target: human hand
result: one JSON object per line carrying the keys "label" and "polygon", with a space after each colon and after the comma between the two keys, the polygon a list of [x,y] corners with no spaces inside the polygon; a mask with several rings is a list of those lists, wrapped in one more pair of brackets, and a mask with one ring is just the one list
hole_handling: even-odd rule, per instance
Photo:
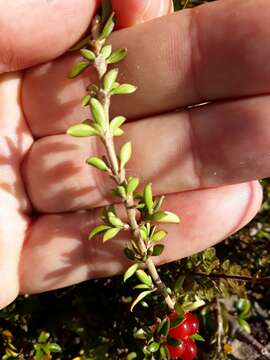
{"label": "human hand", "polygon": [[[214,244],[245,225],[256,214],[261,202],[261,189],[258,183],[249,181],[269,176],[269,135],[267,95],[270,85],[270,70],[266,60],[270,54],[268,46],[270,13],[266,0],[249,1],[221,0],[215,3],[179,13],[115,33],[111,38],[115,46],[127,46],[130,54],[121,66],[121,76],[139,87],[138,92],[123,101],[120,97],[114,101],[114,113],[127,116],[133,121],[126,125],[126,136],[134,143],[134,158],[129,165],[129,173],[138,175],[144,182],[153,181],[156,194],[168,194],[165,207],[179,214],[183,218],[180,226],[168,225],[169,237],[160,263],[187,256]],[[93,139],[75,139],[65,135],[66,128],[88,116],[87,112],[79,106],[85,85],[84,79],[67,80],[65,76],[77,57],[68,53],[55,61],[27,70],[22,83],[22,73],[3,75],[0,86],[1,142],[1,195],[2,203],[1,212],[0,263],[2,296],[0,305],[4,306],[14,299],[19,292],[38,292],[68,285],[91,278],[122,272],[126,264],[122,251],[124,243],[120,238],[103,245],[99,239],[86,242],[88,232],[97,223],[99,211],[92,209],[111,201],[108,181],[84,163],[85,158],[96,153],[97,145]],[[9,42],[10,56],[0,40],[0,55],[6,64],[2,69],[8,71],[8,65],[24,67],[52,59],[70,47],[87,27],[94,9],[94,1],[70,1],[64,13],[57,1],[42,6],[54,9],[52,22],[34,17],[38,24],[47,22],[46,33],[31,32],[40,39],[35,42],[24,36],[21,41],[30,41],[24,46],[18,37],[22,31]],[[212,105],[175,112],[176,109],[206,101],[213,101]],[[22,108],[19,107],[21,85]],[[77,9],[75,15],[67,16],[73,10]],[[134,17],[128,25],[133,23],[140,17]],[[40,8],[37,13],[44,15]]]}

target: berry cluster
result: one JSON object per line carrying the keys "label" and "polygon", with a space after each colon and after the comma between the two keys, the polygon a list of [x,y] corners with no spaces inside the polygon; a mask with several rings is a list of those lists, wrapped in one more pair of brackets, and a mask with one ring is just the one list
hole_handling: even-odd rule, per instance
{"label": "berry cluster", "polygon": [[[178,346],[167,345],[171,358],[173,359],[192,360],[196,358],[197,354],[197,347],[194,341],[190,337],[194,335],[198,332],[199,328],[199,321],[192,313],[188,312],[185,316],[182,322],[175,328],[171,328],[168,335],[182,342]],[[172,321],[176,316],[177,318],[177,314],[178,313],[174,312],[170,314],[169,313],[169,317]]]}

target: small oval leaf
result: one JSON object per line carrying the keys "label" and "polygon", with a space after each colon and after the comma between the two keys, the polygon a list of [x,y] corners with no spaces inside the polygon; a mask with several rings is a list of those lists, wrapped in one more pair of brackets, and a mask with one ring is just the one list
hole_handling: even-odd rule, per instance
{"label": "small oval leaf", "polygon": [[91,157],[86,160],[86,163],[102,171],[108,171],[109,169],[105,162],[102,160],[96,157]]}
{"label": "small oval leaf", "polygon": [[143,270],[140,269],[136,271],[136,275],[141,282],[149,287],[149,288],[152,287],[153,283],[151,278],[148,274],[147,276],[146,272]]}
{"label": "small oval leaf", "polygon": [[115,88],[111,91],[111,95],[125,95],[134,93],[137,89],[137,87],[133,85],[129,84],[122,84]]}
{"label": "small oval leaf", "polygon": [[106,117],[104,109],[100,101],[95,98],[92,98],[90,102],[91,106],[91,110],[94,120],[100,125],[104,128],[105,126],[106,121]]}
{"label": "small oval leaf", "polygon": [[157,244],[159,245],[155,245],[153,249],[152,256],[160,256],[164,250],[165,246],[162,244]]}
{"label": "small oval leaf", "polygon": [[101,51],[101,53],[106,60],[111,54],[112,52],[112,45],[107,45],[103,47]]}
{"label": "small oval leaf", "polygon": [[121,219],[116,216],[113,212],[108,212],[108,219],[111,224],[115,227],[123,228],[124,224]]}
{"label": "small oval leaf", "polygon": [[154,205],[153,201],[152,184],[150,183],[146,185],[144,189],[144,200],[149,214],[151,215],[153,212],[153,205]]}
{"label": "small oval leaf", "polygon": [[100,38],[101,40],[104,39],[108,38],[108,37],[112,32],[114,28],[115,24],[114,19],[114,12],[113,12],[107,21],[102,31]]}
{"label": "small oval leaf", "polygon": [[131,177],[128,181],[127,190],[127,195],[131,195],[136,190],[139,185],[139,179],[135,177]]}
{"label": "small oval leaf", "polygon": [[121,230],[120,228],[113,228],[108,230],[107,230],[104,235],[103,238],[103,242],[106,242],[114,238]]}
{"label": "small oval leaf", "polygon": [[118,116],[114,118],[113,118],[111,122],[110,123],[110,128],[112,133],[114,134],[117,129],[121,126],[123,125],[123,124],[126,120],[126,118],[122,116]]}
{"label": "small oval leaf", "polygon": [[125,282],[135,274],[139,266],[140,265],[136,263],[132,265],[127,269],[127,270],[124,275],[124,282]]}
{"label": "small oval leaf", "polygon": [[84,62],[80,62],[74,65],[70,71],[69,70],[68,76],[71,80],[72,79],[78,76],[89,67],[90,63],[87,61],[82,61]]}
{"label": "small oval leaf", "polygon": [[82,100],[82,107],[85,107],[89,105],[91,98],[91,96],[89,95],[85,95]]}
{"label": "small oval leaf", "polygon": [[138,296],[133,302],[130,309],[131,311],[132,312],[135,306],[142,300],[149,295],[155,291],[156,291],[155,289],[153,290],[148,290],[143,292],[138,295]]}
{"label": "small oval leaf", "polygon": [[168,318],[166,318],[161,321],[161,322],[158,326],[157,331],[157,335],[160,336],[167,337],[168,334],[170,329],[170,319]]}
{"label": "small oval leaf", "polygon": [[160,230],[156,232],[152,235],[151,240],[152,241],[154,242],[161,241],[166,237],[168,233],[166,233],[168,232],[164,230]]}
{"label": "small oval leaf", "polygon": [[88,239],[90,240],[95,236],[106,231],[111,228],[110,226],[106,225],[100,225],[96,227],[90,232]]}
{"label": "small oval leaf", "polygon": [[121,168],[125,168],[124,167],[130,159],[131,157],[132,151],[132,147],[131,142],[126,142],[121,148],[120,152],[120,156]]}
{"label": "small oval leaf", "polygon": [[126,57],[127,53],[127,49],[126,48],[122,48],[113,52],[107,60],[108,65],[109,64],[113,64],[117,63],[121,61]]}
{"label": "small oval leaf", "polygon": [[105,89],[109,92],[110,92],[117,78],[119,70],[116,68],[115,68],[106,73],[103,80],[103,84]]}
{"label": "small oval leaf", "polygon": [[150,219],[157,222],[166,223],[172,223],[176,224],[180,223],[180,221],[179,217],[175,214],[171,212],[167,211],[159,211],[161,212],[157,212],[150,217]]}
{"label": "small oval leaf", "polygon": [[83,124],[78,124],[70,127],[67,131],[67,134],[72,136],[75,137],[84,137],[97,136],[101,134],[91,126],[87,124],[85,124],[81,123]]}
{"label": "small oval leaf", "polygon": [[91,50],[87,49],[81,49],[80,52],[82,56],[86,59],[90,61],[94,61],[96,57],[96,55]]}
{"label": "small oval leaf", "polygon": [[121,136],[125,133],[124,132],[122,129],[118,128],[118,130],[117,128],[113,134],[115,136]]}

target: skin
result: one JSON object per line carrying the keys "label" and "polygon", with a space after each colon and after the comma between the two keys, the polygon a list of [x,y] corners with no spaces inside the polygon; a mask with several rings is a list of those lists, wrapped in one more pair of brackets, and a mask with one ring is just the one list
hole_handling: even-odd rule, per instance
{"label": "skin", "polygon": [[[166,226],[169,233],[164,254],[157,260],[159,264],[181,258],[202,250],[218,242],[247,224],[255,215],[261,204],[262,196],[261,187],[256,180],[270,175],[269,155],[270,141],[269,115],[270,67],[267,61],[270,57],[269,34],[270,11],[267,0],[224,0],[150,21],[148,20],[170,11],[170,2],[153,0],[154,7],[147,1],[138,1],[138,8],[129,0],[133,16],[125,14],[126,8],[121,7],[122,0],[113,1],[120,23],[125,26],[137,25],[114,33],[112,40],[114,47],[129,46],[129,55],[120,68],[120,77],[139,86],[138,92],[131,96],[115,98],[112,113],[126,115],[130,120],[125,127],[126,135],[134,144],[134,157],[128,165],[128,174],[141,176],[142,182],[153,181],[156,194],[167,194],[165,208],[181,216],[183,224]],[[126,268],[127,262],[122,254],[127,235],[123,234],[115,240],[103,245],[99,238],[89,242],[85,240],[89,231],[98,221],[99,207],[112,201],[109,191],[111,185],[105,177],[83,163],[86,157],[103,151],[94,139],[75,139],[65,135],[66,128],[90,116],[79,104],[84,93],[86,78],[69,81],[65,75],[78,56],[65,51],[85,33],[97,5],[96,1],[82,0],[52,1],[16,0],[0,2],[0,49],[0,168],[0,257],[0,289],[0,308],[8,305],[20,293],[34,293],[62,287],[89,279],[120,273]],[[193,108],[187,106],[204,102],[212,102],[205,106]],[[35,30],[45,23],[41,31]],[[118,206],[120,213],[124,210]]]}

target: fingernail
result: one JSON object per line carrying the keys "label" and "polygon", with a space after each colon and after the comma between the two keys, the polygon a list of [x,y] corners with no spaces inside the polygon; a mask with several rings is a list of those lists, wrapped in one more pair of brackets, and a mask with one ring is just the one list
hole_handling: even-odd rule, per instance
{"label": "fingernail", "polygon": [[141,18],[144,22],[145,21],[152,19],[169,14],[173,11],[173,4],[171,0],[151,0],[147,2],[146,6]]}

